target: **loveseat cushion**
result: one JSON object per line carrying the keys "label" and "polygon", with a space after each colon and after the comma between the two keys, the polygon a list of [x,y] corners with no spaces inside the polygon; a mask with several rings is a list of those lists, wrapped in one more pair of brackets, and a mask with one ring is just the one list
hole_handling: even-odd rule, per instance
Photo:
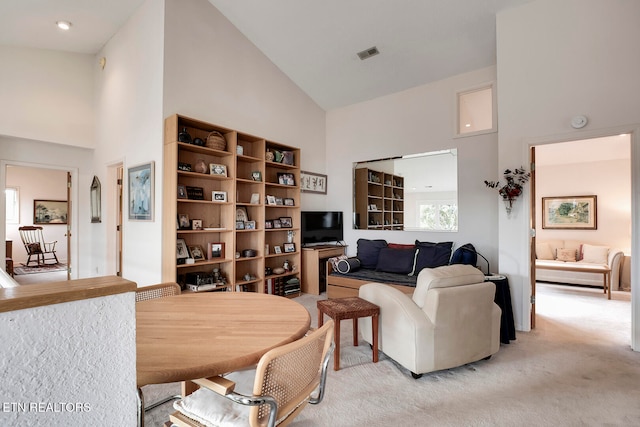
{"label": "loveseat cushion", "polygon": [[569,249],[559,248],[557,250],[557,260],[559,261],[570,262],[576,262],[577,258],[577,251],[573,249]]}
{"label": "loveseat cushion", "polygon": [[415,245],[418,251],[414,268],[412,274],[417,276],[423,268],[434,268],[448,265],[451,257],[453,242],[441,242],[437,243],[429,242],[420,242],[416,240]]}
{"label": "loveseat cushion", "polygon": [[422,270],[418,275],[416,287],[412,297],[413,300],[421,309],[425,304],[427,292],[431,289],[460,286],[485,282],[485,275],[477,268],[473,266],[465,264],[455,264],[436,268],[427,268]]}
{"label": "loveseat cushion", "polygon": [[377,264],[376,271],[404,274],[409,274],[413,271],[417,250],[412,247],[410,249],[406,248],[401,249],[386,247],[380,250]]}
{"label": "loveseat cushion", "polygon": [[551,260],[555,259],[551,246],[548,242],[543,242],[541,243],[536,243],[536,257],[537,259],[546,260]]}
{"label": "loveseat cushion", "polygon": [[357,257],[360,261],[362,268],[375,269],[377,266],[379,254],[381,249],[387,247],[387,241],[380,239],[376,240],[362,239],[358,239],[357,244]]}
{"label": "loveseat cushion", "polygon": [[587,244],[582,244],[582,261],[586,263],[603,264],[608,264],[608,257],[609,247],[603,246],[598,246]]}

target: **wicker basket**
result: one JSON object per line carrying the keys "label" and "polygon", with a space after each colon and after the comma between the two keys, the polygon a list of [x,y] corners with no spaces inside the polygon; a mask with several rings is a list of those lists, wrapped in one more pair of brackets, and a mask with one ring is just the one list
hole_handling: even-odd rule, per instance
{"label": "wicker basket", "polygon": [[226,147],[226,141],[224,137],[219,131],[213,131],[208,134],[206,141],[206,147],[208,148],[225,151]]}

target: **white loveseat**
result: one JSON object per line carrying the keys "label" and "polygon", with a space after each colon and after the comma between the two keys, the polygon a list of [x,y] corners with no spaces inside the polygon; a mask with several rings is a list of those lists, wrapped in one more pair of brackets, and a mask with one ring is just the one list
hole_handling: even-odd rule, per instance
{"label": "white loveseat", "polygon": [[[360,286],[359,297],[380,306],[378,346],[380,350],[410,371],[415,379],[425,373],[459,366],[486,358],[497,352],[500,347],[500,325],[501,309],[494,303],[495,283],[485,281],[485,276],[480,270],[470,265],[457,264],[435,268],[425,268],[418,275],[417,284],[412,296],[388,285],[379,283],[370,283]],[[372,327],[370,319],[363,318],[357,323],[365,341],[372,345]]]}
{"label": "white loveseat", "polygon": [[539,268],[545,265],[563,266],[578,266],[607,265],[611,270],[611,290],[620,290],[620,278],[621,264],[625,254],[619,249],[600,244],[591,244],[586,242],[571,240],[536,240],[536,280],[541,281],[595,286],[603,288],[603,275],[598,273],[554,270]]}

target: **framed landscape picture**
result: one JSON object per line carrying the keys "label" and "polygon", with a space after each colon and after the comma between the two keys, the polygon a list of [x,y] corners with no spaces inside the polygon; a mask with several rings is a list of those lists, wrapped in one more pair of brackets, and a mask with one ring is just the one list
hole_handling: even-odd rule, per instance
{"label": "framed landscape picture", "polygon": [[57,200],[34,200],[34,224],[67,224],[68,220],[68,203],[64,200],[59,201]]}
{"label": "framed landscape picture", "polygon": [[584,196],[542,197],[542,229],[564,229],[593,230],[597,229],[597,195],[588,195]]}

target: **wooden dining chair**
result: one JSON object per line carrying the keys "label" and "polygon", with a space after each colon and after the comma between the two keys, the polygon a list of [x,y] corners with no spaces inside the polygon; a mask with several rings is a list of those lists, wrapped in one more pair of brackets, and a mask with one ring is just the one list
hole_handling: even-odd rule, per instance
{"label": "wooden dining chair", "polygon": [[[136,288],[136,303],[138,302],[181,294],[181,288],[176,282],[166,282],[158,284]],[[138,388],[139,409],[138,412],[138,426],[142,427],[144,424],[144,413],[145,413],[165,403],[182,398],[182,395],[174,395],[163,398],[155,402],[145,406],[142,390]]]}
{"label": "wooden dining chair", "polygon": [[[262,356],[255,370],[238,372],[223,376],[193,380],[200,388],[174,404],[177,411],[170,416],[171,422],[180,427],[195,427],[203,425],[230,425],[261,427],[286,426],[297,416],[307,403],[316,404],[320,403],[324,396],[328,362],[333,349],[334,322],[330,320],[321,327],[297,341],[274,348]],[[236,392],[236,385],[242,388],[241,380],[245,380],[245,387],[250,387],[253,381],[253,390],[251,394]]]}
{"label": "wooden dining chair", "polygon": [[55,248],[57,241],[49,242],[45,242],[43,234],[43,227],[39,226],[21,226],[18,230],[28,256],[26,267],[32,262],[31,257],[35,255],[37,264],[39,266],[46,264],[45,260],[55,260],[55,263],[49,263],[52,264],[59,264]]}

